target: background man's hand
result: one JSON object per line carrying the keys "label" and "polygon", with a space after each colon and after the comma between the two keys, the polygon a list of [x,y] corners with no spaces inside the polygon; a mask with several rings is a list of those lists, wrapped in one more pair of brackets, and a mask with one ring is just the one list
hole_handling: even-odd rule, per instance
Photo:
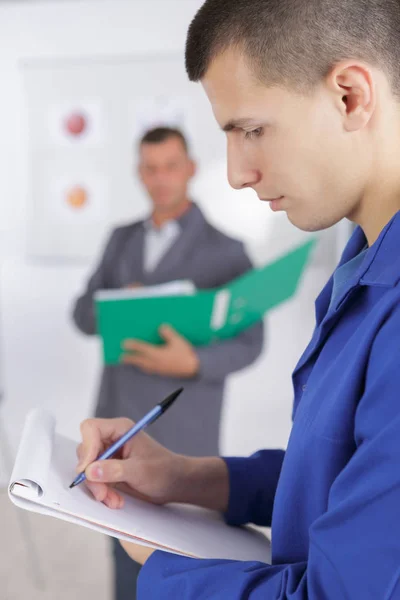
{"label": "background man's hand", "polygon": [[135,289],[144,287],[142,283],[138,282],[133,282],[133,283],[126,285],[127,289]]}
{"label": "background man's hand", "polygon": [[191,378],[196,376],[199,371],[199,360],[194,348],[187,340],[176,332],[172,327],[164,325],[160,329],[160,334],[165,341],[164,345],[158,346],[134,340],[126,340],[122,346],[126,352],[122,358],[122,363],[127,364],[134,365],[146,373],[182,378]]}

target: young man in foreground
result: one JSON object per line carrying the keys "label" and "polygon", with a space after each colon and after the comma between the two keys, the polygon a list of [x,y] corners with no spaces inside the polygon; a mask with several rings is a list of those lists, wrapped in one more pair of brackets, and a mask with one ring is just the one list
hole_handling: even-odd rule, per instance
{"label": "young man in foreground", "polygon": [[229,523],[273,525],[273,565],[219,560],[194,560],[125,544],[129,556],[144,563],[138,586],[138,598],[197,600],[207,599],[388,600],[400,598],[400,304],[400,43],[400,2],[389,0],[207,0],[189,29],[186,57],[189,78],[201,82],[211,102],[218,123],[228,136],[229,183],[239,189],[250,186],[274,210],[284,210],[293,224],[306,231],[322,230],[347,217],[359,226],[345,250],[340,265],[316,301],[316,332],[294,371],[294,424],[287,451],[267,450],[248,458],[191,458],[170,453],[143,434],[126,446],[123,459],[91,464],[104,444],[123,434],[130,423],[124,420],[94,420],[83,423],[79,470],[85,466],[94,496],[114,508],[122,504],[118,491],[108,484],[123,481],[133,494],[140,494],[155,502],[187,502],[223,511]]}

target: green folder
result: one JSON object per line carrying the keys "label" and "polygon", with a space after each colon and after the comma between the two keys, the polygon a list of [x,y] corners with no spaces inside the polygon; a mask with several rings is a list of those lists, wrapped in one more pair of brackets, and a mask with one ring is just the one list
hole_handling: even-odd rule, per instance
{"label": "green folder", "polygon": [[162,344],[158,331],[161,324],[169,324],[195,346],[209,345],[214,342],[233,337],[262,319],[266,312],[292,297],[295,292],[316,240],[311,240],[264,267],[255,269],[236,279],[221,288],[197,291],[193,294],[155,297],[109,299],[101,297],[101,292],[95,299],[98,331],[103,341],[104,360],[106,364],[119,364],[122,353],[122,342],[127,339],[141,340],[154,344]]}

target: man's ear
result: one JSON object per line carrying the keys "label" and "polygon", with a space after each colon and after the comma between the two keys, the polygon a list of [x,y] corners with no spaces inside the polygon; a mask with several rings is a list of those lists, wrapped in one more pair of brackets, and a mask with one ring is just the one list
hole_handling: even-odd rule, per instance
{"label": "man's ear", "polygon": [[335,94],[337,99],[339,109],[343,117],[343,122],[345,130],[350,132],[359,130],[365,127],[371,119],[376,106],[376,95],[374,79],[370,68],[362,63],[353,61],[343,61],[335,66],[328,76],[328,85]]}

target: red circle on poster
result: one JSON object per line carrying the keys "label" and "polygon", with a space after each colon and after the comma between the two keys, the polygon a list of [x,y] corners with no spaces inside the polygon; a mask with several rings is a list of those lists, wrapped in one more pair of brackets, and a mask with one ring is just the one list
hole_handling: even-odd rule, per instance
{"label": "red circle on poster", "polygon": [[87,119],[85,115],[81,113],[71,113],[65,120],[65,128],[69,134],[75,136],[79,136],[84,132],[87,127]]}

